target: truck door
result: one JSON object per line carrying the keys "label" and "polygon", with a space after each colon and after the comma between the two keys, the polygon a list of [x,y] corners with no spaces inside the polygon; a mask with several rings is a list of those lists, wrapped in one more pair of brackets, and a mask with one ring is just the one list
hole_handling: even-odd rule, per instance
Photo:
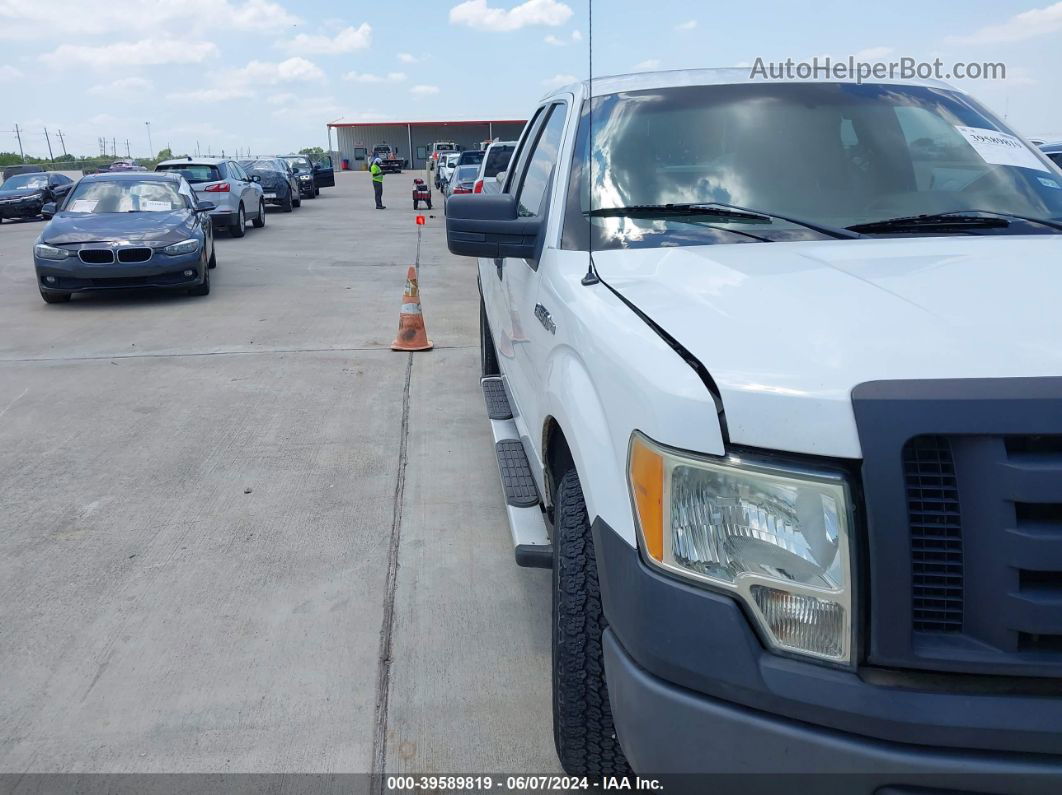
{"label": "truck door", "polygon": [[[516,423],[530,460],[541,463],[541,368],[553,343],[553,336],[546,321],[536,315],[539,261],[507,258],[493,261],[485,270],[481,264],[481,281],[495,291],[495,300],[489,302],[491,325]],[[567,113],[567,103],[555,102],[540,109],[513,161],[514,167],[507,177],[506,191],[515,195],[519,215],[526,217],[535,216],[542,218],[544,231],[551,186],[559,155]]]}

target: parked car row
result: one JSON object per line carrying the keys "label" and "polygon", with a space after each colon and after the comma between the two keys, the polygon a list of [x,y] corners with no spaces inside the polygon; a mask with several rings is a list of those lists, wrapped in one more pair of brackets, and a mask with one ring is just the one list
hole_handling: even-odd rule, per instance
{"label": "parked car row", "polygon": [[433,178],[435,186],[446,197],[456,194],[477,193],[499,193],[499,175],[504,176],[517,141],[492,141],[483,150],[449,151],[441,152],[437,160]]}
{"label": "parked car row", "polygon": [[119,169],[85,176],[75,182],[61,174],[23,173],[10,176],[0,188],[0,216],[39,214],[49,221],[34,244],[33,255],[40,293],[45,303],[67,303],[74,293],[136,287],[181,289],[198,296],[210,293],[210,270],[217,266],[213,232],[223,228],[233,237],[244,237],[248,220],[256,229],[266,226],[266,204],[276,204],[287,213],[335,182],[329,159],[313,162],[304,155],[284,155],[241,161],[225,158],[177,158],[158,163],[154,172]]}

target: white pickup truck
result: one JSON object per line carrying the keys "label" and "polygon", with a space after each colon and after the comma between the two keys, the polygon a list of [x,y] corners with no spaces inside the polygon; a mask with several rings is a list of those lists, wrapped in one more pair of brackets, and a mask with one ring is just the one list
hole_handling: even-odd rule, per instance
{"label": "white pickup truck", "polygon": [[553,707],[557,754],[568,773],[855,773],[845,793],[891,793],[931,775],[933,787],[1013,793],[1060,791],[1062,780],[1062,171],[967,94],[936,81],[875,83],[757,80],[738,70],[702,70],[594,79],[556,91],[542,101],[525,129],[497,195],[454,196],[446,207],[449,251],[479,259],[483,385],[497,448],[518,564],[553,568]]}

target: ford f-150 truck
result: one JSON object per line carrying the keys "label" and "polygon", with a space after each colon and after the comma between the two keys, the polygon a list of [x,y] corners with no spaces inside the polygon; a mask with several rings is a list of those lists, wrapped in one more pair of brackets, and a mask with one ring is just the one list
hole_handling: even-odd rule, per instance
{"label": "ford f-150 truck", "polygon": [[1062,782],[1062,171],[973,98],[941,82],[769,81],[735,70],[702,70],[603,78],[557,90],[540,103],[513,154],[500,195],[452,196],[446,210],[449,251],[478,258],[483,383],[518,564],[552,567],[553,715],[558,757],[568,773],[855,773],[844,793],[924,792],[911,784],[994,793],[1061,791]]}

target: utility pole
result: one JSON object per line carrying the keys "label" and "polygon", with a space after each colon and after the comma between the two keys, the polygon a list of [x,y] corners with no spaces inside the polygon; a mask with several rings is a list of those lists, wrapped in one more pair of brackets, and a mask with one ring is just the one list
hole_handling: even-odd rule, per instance
{"label": "utility pole", "polygon": [[154,159],[157,154],[153,148],[151,136],[151,122],[146,120],[145,125],[147,130],[147,134],[149,143],[149,158]]}
{"label": "utility pole", "polygon": [[117,158],[116,142],[116,138],[112,136],[112,148],[111,146],[112,157]]}
{"label": "utility pole", "polygon": [[127,158],[131,160],[131,152],[129,139],[127,138],[125,142],[127,151]]}
{"label": "utility pole", "polygon": [[15,127],[15,133],[18,140],[21,158],[24,163],[25,161],[25,157],[22,145],[19,125],[16,122]]}
{"label": "utility pole", "polygon": [[52,150],[48,133],[46,126],[44,129],[44,134],[46,138],[49,154],[49,160],[54,162],[54,156]]}
{"label": "utility pole", "polygon": [[60,140],[63,151],[64,156],[68,154],[65,145],[65,141],[61,129],[56,132]]}

